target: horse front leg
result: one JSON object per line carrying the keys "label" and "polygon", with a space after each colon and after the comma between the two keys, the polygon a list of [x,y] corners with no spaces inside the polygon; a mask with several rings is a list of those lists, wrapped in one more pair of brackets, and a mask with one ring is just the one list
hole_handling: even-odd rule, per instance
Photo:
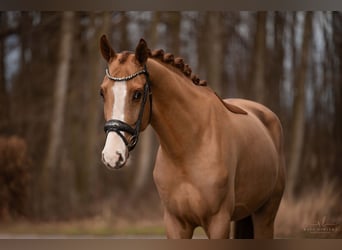
{"label": "horse front leg", "polygon": [[182,221],[175,216],[171,214],[166,210],[164,213],[164,220],[166,228],[166,234],[168,239],[191,239],[193,235],[194,227],[189,224],[189,223]]}
{"label": "horse front leg", "polygon": [[209,239],[228,239],[230,235],[230,216],[225,210],[224,212],[220,212],[210,218],[209,222],[204,228]]}

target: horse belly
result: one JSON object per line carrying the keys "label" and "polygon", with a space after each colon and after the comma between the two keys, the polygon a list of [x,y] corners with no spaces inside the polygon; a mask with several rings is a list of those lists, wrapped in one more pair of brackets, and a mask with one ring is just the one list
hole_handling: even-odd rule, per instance
{"label": "horse belly", "polygon": [[252,213],[265,203],[270,197],[275,186],[278,173],[279,156],[270,138],[266,137],[259,140],[259,142],[252,146],[250,146],[245,151],[236,169],[235,182],[235,206],[233,216],[233,220],[240,219]]}
{"label": "horse belly", "polygon": [[[269,185],[262,183],[256,183],[253,187],[255,188],[247,187],[243,187],[244,184],[242,180],[242,184],[240,186],[236,186],[234,211],[232,218],[233,220],[237,220],[245,217],[250,215],[260,207],[269,199],[271,194],[273,190],[273,180]],[[273,177],[273,174],[267,176]]]}

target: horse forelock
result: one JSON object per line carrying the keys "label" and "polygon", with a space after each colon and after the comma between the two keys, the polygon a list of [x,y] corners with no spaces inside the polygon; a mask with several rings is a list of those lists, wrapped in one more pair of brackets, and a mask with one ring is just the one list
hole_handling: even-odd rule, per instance
{"label": "horse forelock", "polygon": [[124,51],[120,53],[119,56],[118,60],[120,64],[124,64],[127,60],[130,55],[134,53],[130,51]]}

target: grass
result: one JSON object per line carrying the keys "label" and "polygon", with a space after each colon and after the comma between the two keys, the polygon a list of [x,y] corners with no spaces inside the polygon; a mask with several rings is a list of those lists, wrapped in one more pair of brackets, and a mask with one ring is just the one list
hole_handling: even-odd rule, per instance
{"label": "grass", "polygon": [[[90,219],[92,220],[81,221],[40,223],[22,222],[6,224],[2,224],[0,227],[0,234],[7,235],[14,235],[18,236],[23,235],[39,235],[43,236],[54,235],[79,236],[82,235],[106,237],[113,236],[127,236],[131,235],[138,236],[152,236],[150,235],[165,237],[165,228],[162,222],[154,224],[141,222],[139,223],[128,224],[120,227],[101,224],[100,226],[98,219]],[[204,229],[197,227],[193,235],[201,238],[205,237]]]}
{"label": "grass", "polygon": [[[120,213],[114,209],[114,212],[109,209],[110,204],[102,206],[105,210],[101,212],[96,217],[79,220],[75,220],[59,222],[46,222],[14,221],[0,222],[0,234],[6,235],[10,234],[19,235],[66,235],[75,236],[79,235],[100,236],[137,235],[141,236],[148,235],[165,235],[165,229],[161,213],[159,209],[151,210],[151,203],[147,203],[149,209],[138,207],[132,212],[128,214]],[[275,238],[342,238],[342,217],[341,194],[336,184],[329,182],[325,182],[322,187],[318,187],[296,198],[286,194],[285,195],[280,206],[276,220],[275,229]],[[334,232],[320,232],[319,230],[326,227],[330,224],[334,224]],[[201,237],[205,234],[201,228],[197,228],[194,234]],[[316,227],[316,232],[305,230],[311,227]],[[136,213],[137,209],[140,212]]]}
{"label": "grass", "polygon": [[0,234],[29,235],[68,235],[72,236],[83,235],[103,236],[122,235],[165,235],[163,224],[156,224],[150,223],[146,224],[143,222],[137,224],[125,225],[120,226],[116,225],[110,225],[101,221],[96,218],[92,219],[76,221],[58,222],[49,222],[35,223],[24,221],[13,223],[5,223],[0,226]]}
{"label": "grass", "polygon": [[[341,193],[334,183],[325,181],[323,185],[302,195],[301,197],[295,198],[287,194],[286,193],[280,205],[280,206],[276,220],[275,229],[276,237],[283,238],[342,238],[342,220]],[[329,225],[333,225],[333,231],[329,232],[324,232],[324,227],[328,227]]]}

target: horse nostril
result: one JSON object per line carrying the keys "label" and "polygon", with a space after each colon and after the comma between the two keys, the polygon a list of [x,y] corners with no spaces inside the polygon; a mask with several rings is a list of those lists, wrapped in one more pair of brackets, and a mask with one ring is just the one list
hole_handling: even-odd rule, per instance
{"label": "horse nostril", "polygon": [[123,155],[118,151],[116,151],[116,153],[118,156],[119,157],[116,163],[116,168],[120,168],[123,167],[123,166],[125,162]]}
{"label": "horse nostril", "polygon": [[122,154],[120,152],[116,151],[116,153],[119,157],[118,162],[123,162],[124,160]]}

